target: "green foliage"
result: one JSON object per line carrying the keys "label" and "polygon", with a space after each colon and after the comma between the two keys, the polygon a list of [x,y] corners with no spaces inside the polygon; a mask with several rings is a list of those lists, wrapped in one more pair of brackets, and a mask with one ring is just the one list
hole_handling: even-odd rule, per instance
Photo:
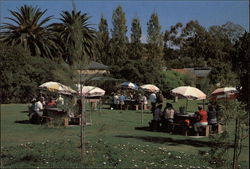
{"label": "green foliage", "polygon": [[249,61],[250,55],[250,47],[249,49],[250,43],[250,33],[247,33],[247,32],[236,42],[235,46],[236,50],[236,54],[234,56],[232,61],[233,69],[237,74],[240,80],[240,84],[242,88],[240,90],[240,95],[239,100],[243,101],[246,105],[247,110],[250,111],[249,95],[250,91],[249,85],[249,81],[245,79],[249,79],[249,67],[250,59]]}
{"label": "green foliage", "polygon": [[108,64],[108,55],[109,39],[109,34],[107,20],[102,16],[100,20],[100,22],[98,26],[99,30],[99,32],[97,32],[96,50],[95,51],[97,60],[104,64]]}
{"label": "green foliage", "polygon": [[164,72],[163,73],[163,78],[162,85],[163,93],[168,96],[170,96],[170,90],[171,90],[177,87],[182,86],[193,86],[194,80],[191,76],[185,75],[174,71],[168,70]]}
{"label": "green foliage", "polygon": [[237,86],[238,84],[237,77],[235,73],[231,71],[231,66],[230,64],[226,62],[226,63],[215,59],[208,61],[210,62],[209,64],[213,65],[212,68],[212,69],[209,75],[210,82],[213,84],[215,84],[219,83],[221,87],[222,86]]}
{"label": "green foliage", "polygon": [[[231,161],[233,160],[233,156],[229,154],[229,150],[232,146],[230,135],[233,136],[237,136],[235,140],[234,144],[237,144],[237,146],[234,145],[235,152],[237,152],[237,161],[242,151],[242,148],[243,140],[248,137],[249,129],[249,121],[248,114],[244,109],[245,106],[240,102],[236,101],[232,101],[226,100],[228,101],[221,101],[217,103],[217,109],[219,112],[221,124],[222,122],[224,126],[223,129],[223,133],[217,136],[210,136],[210,140],[214,143],[213,144],[209,152],[210,156],[207,157],[209,161],[214,167],[219,168],[231,168],[232,164]],[[230,130],[229,126],[237,119],[239,119],[238,123],[238,131],[230,131]]]}
{"label": "green foliage", "polygon": [[57,33],[58,42],[64,50],[63,53],[63,57],[65,61],[71,65],[74,63],[78,63],[79,59],[83,61],[85,61],[93,57],[93,51],[94,41],[96,37],[95,32],[90,26],[88,22],[90,18],[87,14],[88,13],[81,14],[81,12],[71,11],[72,12],[67,11],[63,11],[61,14],[61,18],[59,19],[63,22],[61,23],[56,23],[52,24],[53,28],[53,31]]}
{"label": "green foliage", "polygon": [[129,81],[132,81],[137,83],[146,84],[148,83],[153,84],[160,84],[161,80],[161,70],[157,67],[146,61],[137,61],[129,60],[121,67],[117,66],[113,66],[111,69],[111,73],[114,77],[122,79],[123,78]]}
{"label": "green foliage", "polygon": [[132,20],[131,33],[131,43],[140,43],[141,41],[140,39],[142,35],[142,31],[141,29],[140,22],[139,18],[135,18]]}
{"label": "green foliage", "polygon": [[109,50],[110,56],[108,59],[108,65],[117,65],[121,66],[127,59],[128,58],[127,53],[127,48],[126,44],[128,43],[128,40],[126,36],[127,30],[125,14],[123,11],[121,6],[119,6],[113,11],[112,20],[113,28],[111,31],[112,34],[112,38],[110,42]]}
{"label": "green foliage", "polygon": [[131,25],[131,42],[128,46],[128,54],[130,59],[137,60],[142,58],[145,52],[145,49],[141,43],[142,30],[141,29],[140,22],[139,18],[134,18]]}
{"label": "green foliage", "polygon": [[44,26],[47,22],[51,20],[52,16],[47,17],[41,20],[41,19],[46,12],[46,10],[42,11],[39,8],[25,5],[19,8],[18,11],[10,11],[13,17],[6,17],[6,19],[10,20],[15,22],[15,24],[6,23],[5,22],[1,28],[2,30],[0,40],[8,45],[15,46],[19,45],[30,52],[32,56],[40,56],[49,58],[53,58],[59,55],[56,52],[60,51],[60,47],[56,43],[56,37],[54,32],[50,31],[51,26]]}
{"label": "green foliage", "polygon": [[[36,94],[36,90],[38,86],[45,82],[49,81],[53,81],[68,82],[64,77],[68,77],[68,71],[63,70],[64,65],[61,65],[48,59],[37,57],[32,57],[25,51],[20,47],[12,47],[1,44],[0,47],[0,57],[1,61],[0,66],[2,68],[0,72],[1,88],[1,99],[3,103],[18,102],[26,102],[30,101],[32,97]],[[67,82],[63,84],[68,84]]]}
{"label": "green foliage", "polygon": [[148,35],[147,36],[147,43],[148,41],[147,49],[148,57],[149,61],[154,62],[154,63],[162,65],[163,55],[163,37],[162,35],[161,28],[157,13],[153,13],[150,18],[150,19],[147,24],[148,27],[147,28]]}

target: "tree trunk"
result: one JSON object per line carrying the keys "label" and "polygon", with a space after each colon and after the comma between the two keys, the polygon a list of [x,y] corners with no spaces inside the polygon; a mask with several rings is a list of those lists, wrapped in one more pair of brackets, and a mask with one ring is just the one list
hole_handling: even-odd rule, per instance
{"label": "tree trunk", "polygon": [[240,125],[239,119],[240,118],[236,117],[235,132],[234,148],[233,163],[233,169],[237,169],[238,160],[238,156],[239,142],[239,123]]}

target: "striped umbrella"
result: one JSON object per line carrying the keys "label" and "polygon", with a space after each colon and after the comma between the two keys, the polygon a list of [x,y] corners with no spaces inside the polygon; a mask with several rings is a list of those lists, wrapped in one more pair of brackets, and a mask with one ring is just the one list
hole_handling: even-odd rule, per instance
{"label": "striped umbrella", "polygon": [[76,91],[69,87],[62,84],[58,82],[51,82],[53,81],[44,83],[38,87],[52,92],[55,92],[63,94],[69,94],[76,93]]}
{"label": "striped umbrella", "polygon": [[234,87],[226,87],[222,88],[219,88],[213,91],[210,96],[209,95],[210,100],[228,99],[236,99],[238,94],[238,92],[236,88]]}

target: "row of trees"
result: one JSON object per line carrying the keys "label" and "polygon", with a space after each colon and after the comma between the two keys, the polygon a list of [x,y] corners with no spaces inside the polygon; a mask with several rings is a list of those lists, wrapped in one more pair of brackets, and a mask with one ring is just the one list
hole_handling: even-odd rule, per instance
{"label": "row of trees", "polygon": [[107,20],[102,16],[98,25],[98,30],[94,30],[89,22],[90,17],[85,13],[73,11],[62,11],[59,23],[46,24],[52,19],[52,16],[42,18],[47,11],[25,5],[20,7],[18,11],[10,11],[13,17],[6,17],[12,23],[4,23],[1,29],[0,38],[1,42],[11,47],[18,46],[34,58],[46,58],[57,64],[65,63],[76,69],[76,64],[87,61],[89,58],[103,63],[111,67],[111,76],[118,78],[123,78],[127,80],[139,83],[153,83],[160,86],[164,89],[169,90],[169,86],[163,85],[167,78],[162,71],[163,66],[170,68],[197,67],[208,66],[213,68],[209,78],[211,84],[231,85],[233,86],[238,85],[245,86],[248,84],[243,84],[246,77],[247,68],[244,63],[248,62],[247,52],[249,43],[249,33],[244,33],[244,29],[238,25],[229,22],[221,26],[212,26],[207,29],[202,26],[196,21],[191,21],[186,24],[178,23],[170,28],[170,30],[162,30],[157,13],[153,12],[147,24],[147,43],[141,42],[142,34],[141,24],[139,18],[134,18],[132,21],[130,38],[126,37],[127,33],[126,16],[121,6],[119,6],[113,11],[112,22],[113,26],[110,30]]}

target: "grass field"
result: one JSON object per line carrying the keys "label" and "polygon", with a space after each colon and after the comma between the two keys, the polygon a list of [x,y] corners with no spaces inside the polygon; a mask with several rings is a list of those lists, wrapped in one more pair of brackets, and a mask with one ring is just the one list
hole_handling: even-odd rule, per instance
{"label": "grass field", "polygon": [[[205,159],[208,154],[201,153],[209,150],[210,142],[209,138],[195,138],[161,132],[153,132],[135,129],[138,127],[143,127],[147,126],[152,117],[149,111],[145,111],[143,123],[141,123],[141,111],[132,111],[109,110],[107,106],[103,106],[102,110],[92,112],[92,125],[86,127],[86,145],[87,149],[85,158],[81,163],[80,156],[80,126],[66,127],[61,126],[49,127],[46,125],[37,125],[25,123],[28,118],[26,111],[28,105],[20,104],[9,104],[7,105],[1,105],[1,168],[22,168],[35,167],[44,168],[72,168],[76,167],[99,168],[194,168],[213,168]],[[241,168],[249,168],[249,153],[249,141],[245,140],[243,150],[240,160]],[[196,101],[190,101],[188,110],[194,112],[200,102]],[[178,103],[174,103],[174,107],[185,106],[185,100],[179,100]],[[230,128],[232,136],[231,139],[233,143],[233,130],[235,126],[231,125]],[[233,152],[231,149],[229,158],[233,158]]]}

